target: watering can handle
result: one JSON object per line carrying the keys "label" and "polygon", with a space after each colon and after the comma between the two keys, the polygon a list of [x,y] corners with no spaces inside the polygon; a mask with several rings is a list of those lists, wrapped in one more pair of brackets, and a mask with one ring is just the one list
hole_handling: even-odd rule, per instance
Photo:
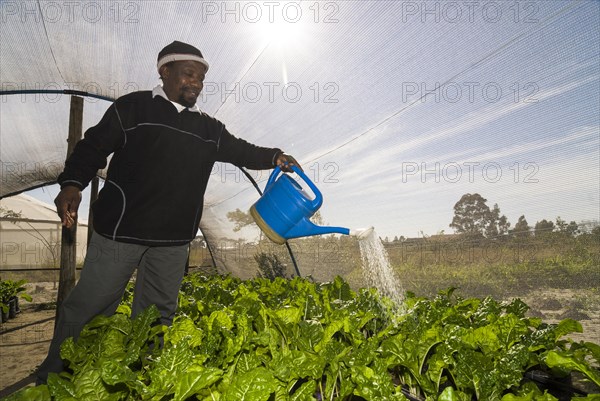
{"label": "watering can handle", "polygon": [[313,209],[317,210],[321,206],[323,201],[322,194],[316,186],[306,175],[301,169],[294,165],[291,166],[293,171],[301,177],[306,183],[310,188],[315,195],[315,199],[312,201],[312,205]]}
{"label": "watering can handle", "polygon": [[[315,195],[315,198],[312,202],[312,208],[317,209],[321,206],[323,201],[322,194],[312,181],[307,177],[301,169],[294,165],[291,166],[293,171],[301,177],[307,184]],[[282,171],[280,167],[276,166],[269,177],[265,187],[267,187],[274,183],[279,175]]]}

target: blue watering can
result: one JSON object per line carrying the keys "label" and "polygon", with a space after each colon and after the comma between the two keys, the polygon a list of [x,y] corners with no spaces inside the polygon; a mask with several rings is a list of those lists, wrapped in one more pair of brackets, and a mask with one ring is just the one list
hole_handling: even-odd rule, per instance
{"label": "blue watering can", "polygon": [[352,230],[343,227],[323,226],[316,225],[308,219],[321,207],[323,200],[322,194],[311,180],[297,166],[291,166],[294,172],[302,178],[315,195],[314,199],[310,198],[295,179],[284,173],[280,175],[282,171],[279,167],[275,167],[268,180],[263,195],[250,209],[250,213],[257,224],[269,239],[278,244],[283,244],[289,239],[308,236],[335,233],[356,236],[360,238],[365,238],[372,232],[374,228]]}

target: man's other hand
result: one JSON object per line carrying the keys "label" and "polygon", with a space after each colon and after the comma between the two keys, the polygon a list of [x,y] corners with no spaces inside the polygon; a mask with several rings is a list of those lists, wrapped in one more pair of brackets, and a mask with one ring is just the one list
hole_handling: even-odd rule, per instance
{"label": "man's other hand", "polygon": [[65,186],[58,194],[54,202],[57,208],[57,212],[64,227],[69,228],[74,224],[80,202],[82,197],[81,192],[77,187],[71,186]]}

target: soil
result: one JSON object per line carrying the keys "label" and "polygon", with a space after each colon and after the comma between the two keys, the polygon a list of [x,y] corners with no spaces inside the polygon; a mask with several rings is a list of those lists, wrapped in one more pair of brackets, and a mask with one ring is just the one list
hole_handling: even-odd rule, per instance
{"label": "soil", "polygon": [[0,372],[0,397],[4,397],[21,388],[34,383],[35,379],[34,374],[38,366],[46,356],[52,336],[56,311],[54,302],[57,292],[54,283],[27,284],[27,291],[33,298],[31,304],[21,299],[19,303],[21,312],[14,318],[2,323],[0,327]]}
{"label": "soil", "polygon": [[532,291],[521,299],[531,308],[528,315],[542,318],[545,323],[559,323],[562,319],[570,318],[579,321],[582,325],[583,333],[572,333],[567,336],[575,341],[587,341],[600,344],[600,294],[597,289],[563,289],[541,288]]}

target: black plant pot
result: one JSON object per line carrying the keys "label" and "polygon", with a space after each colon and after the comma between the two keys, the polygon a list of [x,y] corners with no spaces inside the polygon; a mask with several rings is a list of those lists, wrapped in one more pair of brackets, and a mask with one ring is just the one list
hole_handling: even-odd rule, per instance
{"label": "black plant pot", "polygon": [[17,298],[15,297],[11,297],[13,298],[10,298],[8,303],[9,307],[8,318],[11,319],[16,317],[17,311]]}
{"label": "black plant pot", "polygon": [[19,297],[16,296],[14,297],[15,301],[15,308],[16,314],[19,314],[21,311],[19,301]]}
{"label": "black plant pot", "polygon": [[9,311],[4,312],[4,310],[2,309],[0,310],[1,314],[2,322],[7,322],[9,318]]}

